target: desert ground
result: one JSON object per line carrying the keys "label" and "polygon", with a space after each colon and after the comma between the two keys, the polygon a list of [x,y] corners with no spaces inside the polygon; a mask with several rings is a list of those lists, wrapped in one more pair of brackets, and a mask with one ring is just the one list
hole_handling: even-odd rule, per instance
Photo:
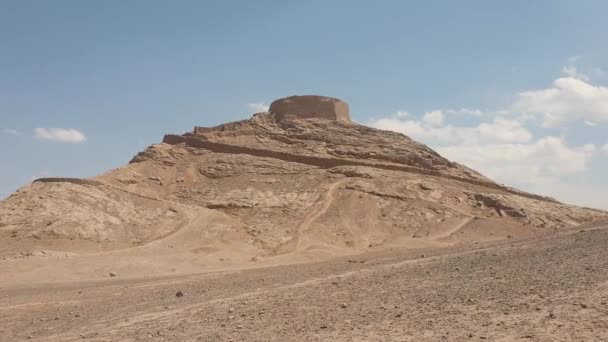
{"label": "desert ground", "polygon": [[104,280],[86,281],[12,283],[4,277],[0,291],[0,341],[8,341],[311,341],[453,341],[476,340],[505,341],[608,341],[608,240],[608,224],[597,224],[574,230],[526,239],[481,243],[468,246],[422,249],[402,248],[342,257],[322,262],[153,277],[124,274],[106,275]]}

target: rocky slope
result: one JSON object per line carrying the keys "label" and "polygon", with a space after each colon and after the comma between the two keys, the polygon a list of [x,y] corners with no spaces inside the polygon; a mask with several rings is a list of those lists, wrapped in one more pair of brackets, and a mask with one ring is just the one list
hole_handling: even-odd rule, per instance
{"label": "rocky slope", "polygon": [[133,158],[129,164],[89,180],[52,178],[40,179],[24,187],[0,203],[0,239],[10,242],[0,246],[0,258],[12,260],[37,254],[70,256],[74,253],[169,253],[234,263],[317,259],[393,247],[430,247],[534,236],[608,218],[607,212],[562,204],[552,199],[523,192],[497,184],[475,171],[443,158],[431,149],[401,134],[369,128],[344,119],[330,120],[321,115],[289,115],[268,112],[255,114],[251,119],[208,128],[196,127],[192,133],[165,136],[163,143],[151,146]]}

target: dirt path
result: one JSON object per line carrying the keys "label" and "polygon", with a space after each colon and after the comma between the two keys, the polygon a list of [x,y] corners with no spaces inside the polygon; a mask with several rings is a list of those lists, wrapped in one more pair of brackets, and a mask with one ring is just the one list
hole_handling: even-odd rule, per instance
{"label": "dirt path", "polygon": [[[330,185],[330,186],[326,193],[315,204],[313,208],[298,227],[297,230],[296,240],[295,251],[299,251],[303,250],[302,241],[303,237],[310,228],[313,223],[319,219],[322,215],[326,213],[329,208],[334,201],[336,196],[335,193],[337,189],[349,179],[342,179]],[[316,210],[313,209],[316,207],[321,203],[321,207]]]}
{"label": "dirt path", "polygon": [[443,232],[438,235],[433,237],[433,240],[438,240],[449,236],[459,231],[460,230],[473,220],[474,216],[468,216],[463,219],[460,223]]}

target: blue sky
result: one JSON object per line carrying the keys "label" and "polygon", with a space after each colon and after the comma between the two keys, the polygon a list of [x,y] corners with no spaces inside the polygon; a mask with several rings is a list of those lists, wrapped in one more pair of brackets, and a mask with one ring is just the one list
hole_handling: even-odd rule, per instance
{"label": "blue sky", "polygon": [[5,196],[33,178],[44,176],[89,177],[126,163],[138,151],[161,140],[164,133],[182,133],[197,125],[212,125],[244,118],[276,98],[296,94],[320,94],[338,97],[349,102],[354,119],[360,123],[402,132],[427,144],[453,160],[461,161],[506,184],[556,197],[563,201],[608,209],[608,45],[604,42],[608,32],[608,2],[604,1],[347,1],[82,1],[0,0],[0,197]]}

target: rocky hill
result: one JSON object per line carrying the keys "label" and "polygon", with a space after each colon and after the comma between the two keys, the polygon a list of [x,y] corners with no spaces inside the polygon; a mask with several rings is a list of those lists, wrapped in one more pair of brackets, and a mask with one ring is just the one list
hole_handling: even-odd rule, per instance
{"label": "rocky hill", "polygon": [[91,256],[107,253],[129,257],[131,267],[145,267],[151,256],[173,261],[173,270],[187,264],[202,267],[264,263],[281,263],[287,260],[313,260],[394,247],[424,248],[528,237],[572,228],[608,217],[607,212],[563,204],[553,199],[523,192],[496,183],[473,170],[444,158],[428,147],[401,134],[370,128],[350,121],[347,104],[337,99],[314,96],[299,96],[279,100],[271,106],[271,112],[257,113],[250,119],[208,128],[196,126],[191,133],[165,136],[161,144],[153,145],[134,157],[129,164],[91,179],[44,178],[25,186],[0,203],[0,240],[9,242],[0,246],[0,260],[53,257],[68,259],[75,255]]}

